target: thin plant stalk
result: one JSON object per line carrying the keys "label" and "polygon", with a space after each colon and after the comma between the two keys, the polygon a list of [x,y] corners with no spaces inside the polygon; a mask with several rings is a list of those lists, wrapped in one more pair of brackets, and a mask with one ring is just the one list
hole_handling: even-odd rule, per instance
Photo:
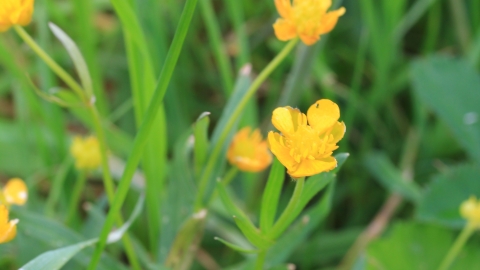
{"label": "thin plant stalk", "polygon": [[[18,34],[47,65],[77,94],[86,105],[91,115],[95,132],[99,141],[101,156],[103,179],[104,184],[109,201],[112,202],[114,195],[114,185],[108,164],[107,149],[105,134],[103,130],[99,114],[94,104],[92,104],[92,99],[89,100],[86,93],[78,83],[59,65],[40,47],[22,27],[15,25],[13,27]],[[129,235],[126,233],[122,239],[128,259],[134,269],[141,269],[139,262],[133,248]],[[123,219],[119,215],[116,221],[118,225],[123,225]]]}
{"label": "thin plant stalk", "polygon": [[71,225],[75,217],[77,212],[78,206],[83,189],[84,190],[87,180],[86,172],[82,170],[81,170],[79,171],[78,172],[76,182],[75,182],[71,196],[66,219],[66,224],[70,224]]}
{"label": "thin plant stalk", "polygon": [[274,239],[278,238],[283,232],[290,224],[292,219],[290,218],[295,211],[301,199],[302,194],[305,181],[305,177],[301,177],[303,178],[296,179],[296,185],[292,196],[287,206],[279,218],[270,231],[267,232],[267,238]]}
{"label": "thin plant stalk", "polygon": [[254,81],[235,109],[218,139],[217,143],[213,149],[200,180],[199,186],[195,203],[195,212],[203,208],[204,208],[204,194],[207,188],[210,176],[213,171],[216,160],[219,158],[222,148],[229,134],[235,123],[239,118],[248,102],[268,76],[269,76],[290,53],[298,42],[298,38],[295,38],[285,45],[281,52],[268,64]]}
{"label": "thin plant stalk", "polygon": [[265,260],[267,252],[266,251],[262,251],[258,253],[257,258],[255,264],[255,270],[262,270],[265,263]]}
{"label": "thin plant stalk", "polygon": [[452,264],[460,251],[462,249],[466,242],[475,231],[477,227],[470,224],[466,225],[452,246],[442,262],[438,270],[445,270],[449,269]]}
{"label": "thin plant stalk", "polygon": [[178,59],[197,4],[197,0],[187,0],[183,11],[174,37],[158,80],[154,95],[146,112],[143,121],[135,138],[133,148],[128,160],[123,174],[109,212],[106,219],[100,235],[99,241],[90,262],[88,269],[95,269],[100,259],[102,253],[105,247],[108,235],[113,226],[115,219],[119,214],[126,196],[130,188],[131,181],[143,154],[146,145],[155,120],[162,103]]}

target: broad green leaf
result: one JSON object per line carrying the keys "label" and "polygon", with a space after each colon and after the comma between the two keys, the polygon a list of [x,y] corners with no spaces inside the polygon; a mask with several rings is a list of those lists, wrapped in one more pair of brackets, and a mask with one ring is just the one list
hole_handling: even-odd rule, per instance
{"label": "broad green leaf", "polygon": [[432,56],[414,62],[411,69],[413,86],[415,91],[423,102],[429,106],[436,114],[440,118],[448,125],[456,139],[468,154],[480,164],[480,91],[478,87],[480,84],[480,76],[476,70],[467,62],[463,60],[444,56]]}
{"label": "broad green leaf", "polygon": [[419,220],[431,222],[455,228],[461,228],[465,225],[465,221],[460,215],[459,210],[460,204],[471,196],[474,195],[480,198],[480,183],[479,179],[480,173],[480,168],[472,165],[461,165],[461,166],[450,168],[447,172],[438,175],[434,177],[418,207],[417,212],[417,217]]}
{"label": "broad green leaf", "polygon": [[173,148],[173,161],[170,163],[167,181],[167,191],[164,197],[162,212],[162,218],[163,222],[161,229],[159,255],[160,261],[164,261],[168,254],[175,240],[181,227],[191,215],[193,211],[193,196],[185,196],[185,194],[194,194],[195,190],[194,173],[191,168],[193,168],[190,159],[193,146],[192,135],[191,131],[188,131],[178,138],[177,142]]}
{"label": "broad green leaf", "polygon": [[[95,238],[72,245],[49,251],[39,255],[28,263],[20,268],[22,270],[55,270],[60,269],[73,257],[81,251],[87,247],[91,246],[98,242],[98,238]],[[128,221],[117,230],[110,233],[108,237],[108,243],[113,243],[119,241],[142,210],[144,201],[143,194],[138,201],[134,210]]]}
{"label": "broad green leaf", "polygon": [[[412,223],[397,223],[393,227],[391,232],[386,236],[371,243],[367,248],[366,255],[367,270],[377,270],[381,269],[396,270],[414,269],[425,270],[432,270],[437,269],[453,243],[455,238],[455,234],[449,230],[439,227],[428,225]],[[480,265],[480,250],[478,246],[472,246],[467,243],[458,256],[450,269],[457,270],[473,269],[472,267]]]}
{"label": "broad green leaf", "polygon": [[265,232],[269,230],[273,225],[276,216],[278,203],[283,185],[285,176],[285,167],[279,162],[277,158],[274,158],[273,164],[271,167],[270,172],[265,189],[263,194],[261,207],[260,222],[260,226],[261,230]]}
{"label": "broad green leaf", "polygon": [[207,157],[209,145],[208,134],[208,129],[210,121],[209,114],[211,113],[207,112],[203,112],[198,118],[193,128],[194,136],[195,140],[194,145],[195,169],[195,175],[199,176],[204,165]]}
{"label": "broad green leaf", "polygon": [[374,175],[376,180],[389,191],[394,193],[398,193],[407,199],[415,203],[418,203],[422,196],[420,188],[413,182],[406,182],[403,178],[401,174],[390,161],[387,156],[382,153],[372,153],[367,155],[365,159],[365,165],[370,172]]}
{"label": "broad green leaf", "polygon": [[92,80],[90,76],[86,62],[77,46],[73,40],[61,29],[55,24],[50,22],[49,26],[54,35],[58,38],[65,48],[73,61],[79,75],[81,83],[84,89],[87,93],[89,97],[93,97],[93,91]]}

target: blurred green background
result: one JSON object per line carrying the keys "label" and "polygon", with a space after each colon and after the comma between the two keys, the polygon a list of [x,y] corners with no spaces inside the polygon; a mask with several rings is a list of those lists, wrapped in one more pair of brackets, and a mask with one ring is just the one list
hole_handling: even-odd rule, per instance
{"label": "blurred green background", "polygon": [[[393,194],[401,198],[389,214],[386,228],[391,237],[371,245],[358,262],[359,268],[376,269],[368,258],[392,262],[382,251],[381,245],[401,247],[404,239],[417,239],[422,230],[440,235],[424,241],[439,246],[444,236],[445,248],[438,251],[439,259],[447,250],[455,231],[464,224],[458,213],[458,204],[472,195],[480,196],[480,0],[426,0],[406,1],[345,0],[335,2],[334,6],[344,6],[347,10],[335,29],[314,46],[299,45],[263,85],[243,116],[241,125],[261,126],[264,136],[271,128],[270,119],[273,108],[287,105],[305,110],[319,98],[328,98],[339,104],[348,131],[337,152],[349,152],[350,156],[338,174],[332,209],[328,217],[311,231],[307,240],[296,244],[274,265],[288,262],[296,264],[298,269],[324,269],[336,267],[359,236]],[[68,167],[68,148],[72,134],[88,134],[87,122],[81,115],[41,100],[34,92],[26,75],[43,91],[55,91],[64,86],[37,56],[11,31],[0,35],[0,182],[12,177],[23,177],[31,188],[27,211],[17,211],[25,230],[13,243],[0,246],[0,269],[15,269],[44,251],[98,235],[104,215],[105,200],[99,174],[91,178],[83,199],[91,203],[94,209],[83,213],[73,232],[60,223],[71,187],[72,170],[66,170],[66,183],[55,212],[44,214],[52,180]],[[250,62],[256,75],[285,45],[274,37],[272,25],[278,16],[273,1],[244,0],[240,1],[199,0],[197,9],[165,99],[166,125],[168,148],[169,166],[166,172],[166,188],[157,192],[163,201],[162,236],[159,250],[151,264],[161,263],[166,256],[176,231],[189,211],[181,207],[196,188],[188,181],[178,181],[178,155],[192,125],[202,112],[210,111],[213,128],[226,103],[240,68]],[[27,30],[47,52],[72,74],[76,71],[65,50],[48,29],[48,21],[57,24],[78,44],[88,64],[95,86],[98,106],[108,128],[109,145],[114,155],[125,161],[131,148],[136,128],[127,55],[122,26],[109,1],[104,0],[36,1],[34,19]],[[129,0],[139,19],[147,41],[155,77],[160,71],[185,1],[171,0]],[[221,214],[211,216],[193,269],[223,269],[242,262],[243,256],[213,240],[213,236],[240,234]],[[254,217],[258,211],[266,174],[254,175],[242,174],[233,184],[238,197]],[[148,236],[143,227],[145,215],[131,228],[137,245],[147,256]],[[115,269],[122,260],[120,245],[109,247],[110,256],[103,261],[107,269]],[[76,257],[69,267],[80,267],[89,254]],[[480,265],[477,252],[467,250],[473,259],[468,265]],[[133,190],[126,208],[132,209],[136,199]],[[284,188],[287,195],[294,189],[286,180]],[[480,239],[477,235],[472,244],[479,248]],[[416,269],[391,266],[383,269]],[[396,237],[395,232],[402,231],[406,237]],[[285,196],[282,202],[284,206],[290,197]]]}

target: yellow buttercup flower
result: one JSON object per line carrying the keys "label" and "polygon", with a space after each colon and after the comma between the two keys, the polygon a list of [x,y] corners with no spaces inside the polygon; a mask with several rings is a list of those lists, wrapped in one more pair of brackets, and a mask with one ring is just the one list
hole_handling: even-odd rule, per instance
{"label": "yellow buttercup flower", "polygon": [[312,45],[320,39],[320,36],[329,32],[334,28],[337,23],[339,17],[343,15],[346,11],[344,7],[328,12],[328,10],[332,4],[332,0],[293,0],[293,5],[291,4],[291,0],[275,0],[276,7],[281,17],[273,25],[275,33],[278,39],[282,41],[286,41],[294,38],[298,36],[306,45]]}
{"label": "yellow buttercup flower", "polygon": [[4,205],[0,205],[0,244],[8,242],[12,240],[16,235],[16,225],[19,221],[17,219],[9,221],[9,214],[8,210]]}
{"label": "yellow buttercup flower", "polygon": [[470,198],[462,203],[460,207],[460,212],[462,216],[466,219],[467,219],[468,223],[475,227],[480,228],[480,202],[475,196],[471,196]]}
{"label": "yellow buttercup flower", "polygon": [[271,151],[288,170],[288,173],[294,178],[309,176],[334,169],[337,164],[336,158],[332,157],[332,152],[338,148],[337,143],[343,138],[346,128],[344,122],[338,122],[340,115],[339,107],[332,101],[325,99],[321,99],[311,106],[306,115],[302,113],[297,109],[289,107],[282,107],[278,108],[273,111],[272,120],[273,125],[281,132],[281,134],[271,131],[268,135],[268,140]]}
{"label": "yellow buttercup flower", "polygon": [[96,137],[91,136],[85,138],[79,137],[75,137],[71,146],[70,151],[75,160],[75,165],[77,169],[82,170],[91,170],[95,169],[99,167],[101,163],[101,154],[100,150],[99,143]]}
{"label": "yellow buttercup flower", "polygon": [[2,192],[0,202],[8,206],[9,205],[13,204],[18,205],[24,205],[26,202],[28,198],[28,192],[27,187],[23,180],[22,180],[18,178],[14,178],[9,180],[2,190]]}
{"label": "yellow buttercup flower", "polygon": [[250,172],[258,172],[263,170],[270,165],[272,161],[272,157],[268,149],[267,143],[263,140],[259,129],[254,130],[252,134],[250,126],[242,129],[235,135],[227,153],[227,158],[231,164],[239,168],[240,170]]}
{"label": "yellow buttercup flower", "polygon": [[20,25],[24,26],[30,24],[34,8],[34,0],[1,0],[0,9],[0,32],[7,31],[11,26],[16,25]]}

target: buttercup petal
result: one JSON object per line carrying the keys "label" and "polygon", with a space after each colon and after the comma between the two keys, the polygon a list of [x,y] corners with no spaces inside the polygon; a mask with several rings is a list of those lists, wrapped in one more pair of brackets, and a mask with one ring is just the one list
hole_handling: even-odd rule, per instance
{"label": "buttercup petal", "polygon": [[339,17],[345,14],[346,10],[344,7],[342,7],[334,11],[329,12],[324,16],[322,18],[320,24],[321,26],[317,34],[320,35],[327,33],[333,30],[333,29],[336,25],[338,21]]}
{"label": "buttercup petal", "polygon": [[300,32],[299,36],[301,40],[305,45],[310,46],[316,43],[320,38],[318,35],[314,35],[302,34]]}
{"label": "buttercup petal", "polygon": [[327,99],[321,99],[311,106],[307,112],[308,123],[320,134],[324,133],[326,131],[334,125],[340,117],[340,112],[339,108],[337,104]]}
{"label": "buttercup petal", "polygon": [[272,114],[272,123],[278,130],[284,134],[292,134],[297,130],[299,125],[307,125],[307,118],[300,110],[292,108],[293,107],[281,107],[274,110]]}
{"label": "buttercup petal", "polygon": [[329,171],[333,169],[337,166],[337,162],[335,158],[331,157],[329,157],[319,160],[312,160],[306,159],[301,162],[296,170],[292,171],[289,170],[288,172],[292,177],[297,178],[303,177],[310,176],[323,172]]}
{"label": "buttercup petal", "polygon": [[297,36],[296,32],[295,25],[290,22],[290,21],[283,19],[277,19],[273,26],[275,34],[278,39],[282,41],[286,41],[294,38]]}
{"label": "buttercup petal", "polygon": [[275,5],[277,10],[281,17],[288,19],[291,15],[292,10],[292,6],[290,0],[275,0]]}
{"label": "buttercup petal", "polygon": [[336,122],[333,127],[331,133],[333,136],[333,142],[336,143],[340,141],[343,138],[346,131],[346,127],[344,122],[343,121],[341,122]]}
{"label": "buttercup petal", "polygon": [[6,200],[9,204],[24,205],[26,202],[28,198],[28,194],[27,187],[24,182],[24,181],[18,178],[13,178],[15,179],[12,179],[7,183],[3,189],[3,193]]}
{"label": "buttercup petal", "polygon": [[284,166],[289,170],[295,169],[299,165],[289,153],[290,149],[286,147],[280,143],[281,137],[281,135],[275,132],[271,131],[270,131],[268,135],[268,139],[269,147],[271,151]]}

